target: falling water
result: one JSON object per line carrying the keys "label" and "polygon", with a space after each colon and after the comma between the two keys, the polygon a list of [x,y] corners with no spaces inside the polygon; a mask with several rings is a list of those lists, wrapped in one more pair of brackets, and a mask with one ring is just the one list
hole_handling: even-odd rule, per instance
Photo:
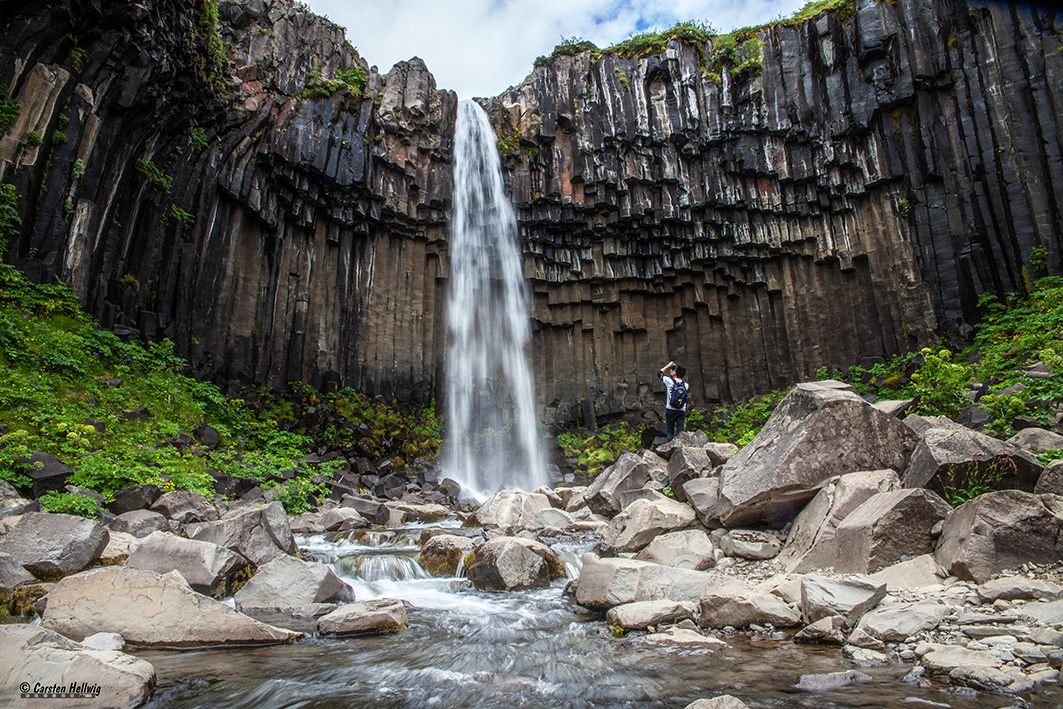
{"label": "falling water", "polygon": [[547,483],[545,463],[537,435],[532,376],[524,353],[529,335],[528,295],[522,272],[515,217],[505,195],[495,136],[485,112],[471,100],[460,102],[455,132],[453,213],[451,223],[450,266],[450,289],[448,305],[447,404],[449,430],[446,459],[447,473],[461,484],[465,492],[480,499],[502,488],[527,490]]}

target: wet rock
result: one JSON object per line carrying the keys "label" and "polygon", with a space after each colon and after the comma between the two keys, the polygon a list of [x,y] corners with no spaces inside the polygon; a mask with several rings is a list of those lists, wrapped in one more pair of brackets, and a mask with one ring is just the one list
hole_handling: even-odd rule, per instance
{"label": "wet rock", "polygon": [[109,539],[108,531],[94,521],[70,515],[30,512],[21,516],[17,524],[0,539],[0,552],[8,554],[38,579],[52,580],[83,569],[98,559]]}
{"label": "wet rock", "polygon": [[109,525],[111,532],[122,532],[138,538],[143,538],[157,531],[170,529],[170,525],[167,519],[162,515],[147,509],[139,509],[119,514]]}
{"label": "wet rock", "polygon": [[149,570],[163,575],[177,569],[193,590],[211,597],[220,598],[230,594],[236,581],[247,574],[248,561],[241,555],[223,547],[209,542],[183,538],[169,533],[157,531],[142,540],[126,560],[125,566],[131,569]]}
{"label": "wet rock", "polygon": [[801,579],[801,603],[802,613],[807,623],[834,616],[841,616],[849,627],[853,626],[868,611],[875,607],[886,596],[887,590],[885,584],[877,585],[858,579],[834,579],[820,576],[806,575]]}
{"label": "wet rock", "polygon": [[466,565],[466,575],[477,589],[491,591],[508,591],[549,586],[550,575],[547,563],[538,555],[518,540],[511,538],[499,538],[481,545],[474,550]]}
{"label": "wet rock", "polygon": [[1003,669],[992,666],[984,666],[963,664],[952,669],[949,673],[949,678],[952,683],[986,692],[1001,694],[1020,694],[1032,690],[1036,683],[1020,670],[1012,668]]}
{"label": "wet rock", "polygon": [[386,504],[370,498],[344,495],[341,502],[341,507],[346,507],[354,509],[363,517],[373,524],[380,525],[384,525],[388,523],[390,519],[390,512]]}
{"label": "wet rock", "polygon": [[801,675],[799,682],[794,686],[798,689],[814,692],[823,692],[834,691],[855,684],[869,683],[875,680],[869,675],[860,671],[850,670],[850,671],[821,674],[811,674]]}
{"label": "wet rock", "polygon": [[897,603],[875,609],[864,614],[858,623],[857,628],[884,642],[903,642],[921,632],[935,629],[949,613],[949,607],[935,599],[910,603]]}
{"label": "wet rock", "polygon": [[180,490],[163,494],[151,505],[150,509],[163,515],[168,519],[177,524],[186,524],[198,522],[209,522],[218,520],[219,516],[217,508],[206,497],[199,493],[184,490]]}
{"label": "wet rock", "polygon": [[369,523],[357,510],[347,507],[338,507],[329,509],[317,515],[315,523],[325,531],[346,531],[369,527]]}
{"label": "wet rock", "polygon": [[353,589],[337,576],[331,568],[321,563],[304,561],[290,556],[280,556],[260,567],[253,577],[235,593],[234,599],[238,610],[245,612],[290,612],[315,604],[344,603],[356,600]]}
{"label": "wet rock", "polygon": [[667,600],[657,600],[628,603],[613,607],[606,614],[607,623],[629,630],[643,630],[651,626],[676,622],[686,619],[696,619],[698,611],[697,604],[690,602],[678,602]]}
{"label": "wet rock", "polygon": [[[29,680],[42,686],[85,687],[99,688],[99,694],[90,693],[93,706],[124,707],[138,707],[148,701],[156,683],[156,672],[149,662],[115,650],[87,648],[52,631],[30,625],[0,625],[0,668],[9,668],[0,672],[0,700],[12,705],[20,700],[15,688],[23,681]],[[59,700],[70,707],[71,699]]]}
{"label": "wet rock", "polygon": [[706,533],[700,530],[686,530],[662,534],[653,539],[649,544],[636,555],[635,559],[661,564],[672,567],[699,570],[708,569],[715,564],[714,546]]}
{"label": "wet rock", "polygon": [[[649,643],[662,644],[701,649],[720,649],[728,646],[727,643],[711,635],[706,635],[692,628],[685,628],[681,625],[673,626],[659,632],[645,635],[642,640]],[[696,702],[687,706],[697,706]],[[697,700],[703,702],[712,700]]]}
{"label": "wet rock", "polygon": [[526,527],[541,512],[552,508],[550,501],[545,495],[511,490],[503,490],[488,498],[480,506],[465,522],[465,526],[498,527]]}
{"label": "wet rock", "polygon": [[833,381],[799,384],[791,390],[775,410],[757,437],[723,465],[719,492],[721,519],[726,527],[762,524],[782,525],[793,519],[816,493],[823,482],[834,476],[861,470],[904,469],[917,440],[915,434],[900,421],[874,409],[848,385]]}
{"label": "wet rock", "polygon": [[831,616],[822,618],[808,625],[793,636],[794,642],[812,642],[841,645],[846,641],[846,620],[839,616]]}
{"label": "wet rock", "polygon": [[408,621],[406,610],[402,601],[390,599],[377,599],[346,605],[318,619],[317,625],[319,632],[340,635],[369,635],[394,633],[405,629]]}
{"label": "wet rock", "polygon": [[433,576],[440,577],[451,577],[456,576],[463,563],[465,556],[473,551],[476,545],[471,539],[451,534],[441,534],[433,537],[424,543],[418,559],[420,566]]}
{"label": "wet rock", "polygon": [[749,709],[748,705],[731,695],[722,695],[709,699],[700,699],[687,705],[684,709]]}
{"label": "wet rock", "polygon": [[5,613],[13,597],[15,590],[20,586],[36,583],[36,578],[26,571],[19,562],[10,555],[5,553],[0,553],[0,614]]}
{"label": "wet rock", "polygon": [[220,520],[197,527],[191,535],[193,539],[211,542],[238,552],[259,567],[278,556],[294,554],[296,546],[281,502],[273,502],[267,505],[228,513]]}
{"label": "wet rock", "polygon": [[787,605],[774,595],[757,589],[743,582],[733,578],[715,574],[711,582],[707,584],[699,602],[700,617],[699,622],[700,627],[719,628],[730,626],[737,628],[744,628],[752,624],[762,625],[770,624],[778,628],[788,628],[801,626],[800,618]]}
{"label": "wet rock", "polygon": [[416,504],[399,501],[385,503],[389,509],[398,510],[405,513],[407,521],[430,523],[438,521],[450,516],[451,513],[449,509],[439,504]]}
{"label": "wet rock", "polygon": [[1016,490],[1004,490],[983,495],[951,511],[945,520],[935,553],[938,563],[952,575],[979,583],[984,583],[1000,572],[1027,563],[1054,563],[1063,557],[1063,498],[1052,494],[1036,495]]}
{"label": "wet rock", "polygon": [[690,526],[695,520],[694,511],[687,505],[659,494],[656,499],[641,499],[634,502],[615,517],[602,532],[601,548],[612,553],[639,551],[659,535]]}
{"label": "wet rock", "polygon": [[136,510],[148,509],[157,501],[162,494],[161,489],[152,483],[124,488],[115,493],[113,502],[106,506],[112,514],[119,515]]}
{"label": "wet rock", "polygon": [[301,634],[260,623],[217,601],[195,592],[176,574],[161,575],[156,572],[125,567],[104,567],[64,578],[50,591],[41,626],[76,640],[100,632],[117,632],[130,644],[145,646],[180,647],[225,644],[271,644],[291,642],[299,638]]}
{"label": "wet rock", "polygon": [[584,494],[585,501],[593,512],[608,517],[618,514],[622,509],[619,498],[620,493],[642,489],[650,479],[649,468],[643,460],[634,454],[624,452],[615,462],[596,477]]}
{"label": "wet rock", "polygon": [[755,560],[764,560],[773,558],[781,551],[782,543],[776,535],[753,530],[730,530],[720,538],[719,547],[727,556]]}
{"label": "wet rock", "polygon": [[904,559],[934,551],[935,539],[931,530],[952,511],[947,502],[931,491],[923,489],[909,489],[883,493],[872,496],[846,517],[837,528],[835,535],[838,552],[835,571],[853,573],[872,573]]}

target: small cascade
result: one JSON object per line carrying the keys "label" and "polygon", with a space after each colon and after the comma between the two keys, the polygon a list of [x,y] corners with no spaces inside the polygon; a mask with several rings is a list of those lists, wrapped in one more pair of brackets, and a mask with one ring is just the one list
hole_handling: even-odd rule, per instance
{"label": "small cascade", "polygon": [[536,425],[533,382],[525,351],[530,335],[529,301],[521,263],[516,220],[505,193],[495,135],[485,112],[471,100],[459,103],[454,143],[453,209],[450,232],[450,280],[447,316],[449,335],[446,369],[448,431],[445,462],[446,473],[461,484],[464,492],[480,500],[502,488],[530,490],[548,482],[545,460]]}

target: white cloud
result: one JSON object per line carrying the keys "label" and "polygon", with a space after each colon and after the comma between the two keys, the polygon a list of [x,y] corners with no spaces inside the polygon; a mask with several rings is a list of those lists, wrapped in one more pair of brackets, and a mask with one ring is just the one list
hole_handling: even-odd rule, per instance
{"label": "white cloud", "polygon": [[632,0],[626,3],[613,0],[372,0],[308,0],[312,10],[347,28],[347,36],[363,57],[386,73],[394,63],[416,56],[423,58],[441,88],[454,89],[461,98],[497,95],[512,85],[519,84],[532,68],[535,56],[548,54],[563,37],[581,36],[604,48],[644,29],[669,27],[676,22],[693,19],[707,22],[721,32],[790,15],[807,0]]}

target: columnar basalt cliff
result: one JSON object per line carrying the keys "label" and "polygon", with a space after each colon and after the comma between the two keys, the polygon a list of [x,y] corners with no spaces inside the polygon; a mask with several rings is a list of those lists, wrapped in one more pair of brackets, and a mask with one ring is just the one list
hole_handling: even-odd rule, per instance
{"label": "columnar basalt cliff", "polygon": [[[655,371],[670,358],[683,359],[691,370],[695,403],[741,397],[808,377],[822,366],[842,366],[902,352],[972,321],[980,292],[1022,289],[1025,277],[1060,272],[1063,183],[1059,130],[1063,107],[1063,17],[1017,5],[859,1],[806,22],[765,28],[741,72],[712,62],[715,47],[669,43],[664,53],[641,58],[586,53],[555,58],[534,70],[521,86],[485,103],[495,118],[522,230],[526,270],[535,293],[533,358],[543,418],[566,418],[585,399],[605,413],[643,408],[658,399]],[[22,224],[5,257],[38,279],[63,277],[105,326],[134,326],[150,339],[169,337],[203,377],[277,387],[292,379],[423,401],[437,389],[445,349],[444,296],[455,94],[438,90],[424,63],[415,58],[380,76],[344,39],[343,30],[287,0],[155,0],[139,3],[97,1],[2,3],[0,76],[20,110],[0,136],[0,181],[16,185]]]}

